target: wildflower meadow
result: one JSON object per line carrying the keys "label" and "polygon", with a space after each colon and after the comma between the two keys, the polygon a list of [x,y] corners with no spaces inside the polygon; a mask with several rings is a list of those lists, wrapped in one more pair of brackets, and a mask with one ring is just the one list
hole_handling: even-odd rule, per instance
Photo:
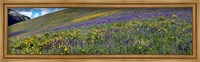
{"label": "wildflower meadow", "polygon": [[192,54],[192,8],[97,8],[70,8],[45,15],[34,19],[22,22],[12,25],[8,27],[10,31],[9,30],[8,47],[8,54],[63,54],[67,55],[76,54]]}

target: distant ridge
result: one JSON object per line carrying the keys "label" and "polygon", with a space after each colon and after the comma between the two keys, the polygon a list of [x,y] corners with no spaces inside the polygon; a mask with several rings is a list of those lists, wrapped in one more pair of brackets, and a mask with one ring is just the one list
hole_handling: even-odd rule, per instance
{"label": "distant ridge", "polygon": [[17,23],[23,21],[31,19],[30,17],[23,15],[11,9],[8,9],[8,24],[9,26]]}

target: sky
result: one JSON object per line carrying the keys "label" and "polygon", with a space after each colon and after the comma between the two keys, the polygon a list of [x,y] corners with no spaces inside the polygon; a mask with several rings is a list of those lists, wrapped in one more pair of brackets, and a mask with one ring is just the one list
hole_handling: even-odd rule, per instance
{"label": "sky", "polygon": [[31,18],[31,19],[36,18],[43,15],[54,12],[59,11],[67,8],[9,8],[12,9],[19,13],[27,16]]}

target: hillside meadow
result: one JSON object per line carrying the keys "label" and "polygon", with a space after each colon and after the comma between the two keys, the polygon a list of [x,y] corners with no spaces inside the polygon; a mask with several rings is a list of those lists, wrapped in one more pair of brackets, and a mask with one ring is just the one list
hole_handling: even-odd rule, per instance
{"label": "hillside meadow", "polygon": [[33,19],[17,23],[8,27],[9,32],[8,45],[8,54],[67,54],[65,55],[72,54],[192,54],[192,8],[69,8],[67,9],[52,13]]}

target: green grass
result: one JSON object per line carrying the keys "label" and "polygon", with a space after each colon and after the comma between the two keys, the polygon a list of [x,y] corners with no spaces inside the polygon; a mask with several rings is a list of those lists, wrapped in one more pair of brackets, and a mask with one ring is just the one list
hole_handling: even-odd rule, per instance
{"label": "green grass", "polygon": [[9,43],[9,49],[8,53],[11,54],[192,54],[192,47],[190,42],[189,43],[187,42],[192,40],[192,34],[191,32],[187,33],[184,33],[185,30],[191,28],[190,22],[185,20],[180,20],[176,19],[176,21],[181,22],[183,23],[177,23],[173,20],[175,19],[165,18],[165,20],[160,20],[157,18],[150,18],[152,19],[144,20],[134,20],[103,24],[84,26],[78,28],[74,28],[66,30],[62,30],[54,32],[48,32],[43,34],[33,35],[29,37],[19,38],[11,38],[8,40],[12,43]]}
{"label": "green grass", "polygon": [[[82,17],[98,13],[106,12],[110,10],[114,10],[112,9],[104,9],[84,8],[84,10],[81,9],[83,8],[76,9],[78,8],[70,8],[72,9],[68,9],[57,12],[50,14],[44,15],[44,16],[33,19],[26,21],[15,24],[8,27],[9,34],[14,33],[16,33],[16,35],[9,36],[11,37],[20,35],[26,33],[24,34],[31,32],[38,32],[44,30],[50,29],[53,28],[58,27],[63,24],[69,21],[73,21],[75,19],[82,18]],[[102,14],[101,16],[97,16],[99,17],[103,16]],[[83,21],[85,20],[80,20]],[[110,14],[112,14],[111,12]]]}

